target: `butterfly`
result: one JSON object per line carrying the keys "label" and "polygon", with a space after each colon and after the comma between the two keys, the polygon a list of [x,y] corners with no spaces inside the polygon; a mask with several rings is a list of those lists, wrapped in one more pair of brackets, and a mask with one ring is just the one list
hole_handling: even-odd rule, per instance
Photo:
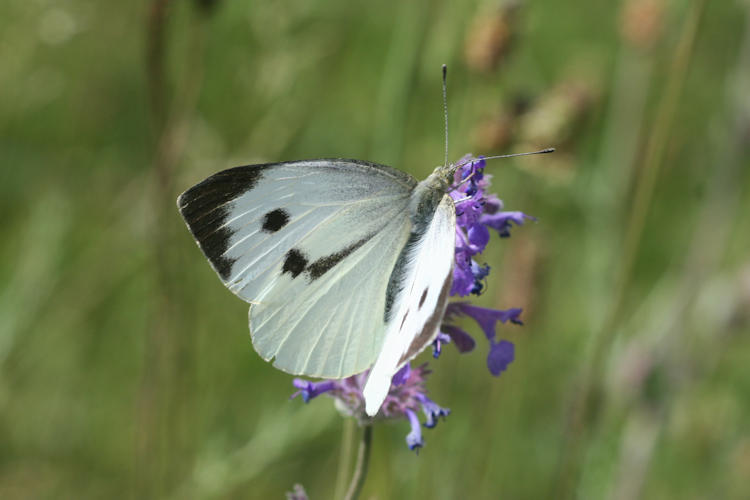
{"label": "butterfly", "polygon": [[[371,369],[363,391],[366,414],[375,416],[386,397],[394,374],[436,339],[452,285],[456,235],[456,206],[450,194],[458,166],[448,164],[448,129],[446,87],[447,66],[442,66],[445,127],[445,163],[421,182],[397,169],[373,163],[346,159],[320,159],[241,166],[218,172],[178,196],[177,206],[195,240],[224,285],[250,305],[249,322],[253,345],[263,359],[291,374],[325,378],[344,378]],[[552,152],[553,148],[534,152],[486,157],[490,159]]]}
{"label": "butterfly", "polygon": [[422,182],[394,168],[358,160],[321,159],[242,166],[218,172],[179,195],[177,206],[196,242],[226,287],[250,305],[249,320],[252,343],[260,356],[285,372],[313,377],[342,378],[371,369],[363,392],[367,415],[375,415],[388,393],[393,375],[436,339],[452,284],[456,231],[456,208],[448,192],[454,182],[455,165],[440,166]]}

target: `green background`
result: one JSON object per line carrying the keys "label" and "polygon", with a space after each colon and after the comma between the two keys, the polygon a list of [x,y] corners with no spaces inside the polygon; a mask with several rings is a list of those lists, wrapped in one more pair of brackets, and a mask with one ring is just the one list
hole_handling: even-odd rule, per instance
{"label": "green background", "polygon": [[392,165],[423,179],[444,157],[439,65],[449,64],[450,156],[505,153],[554,146],[556,154],[491,162],[493,189],[509,207],[539,217],[504,240],[494,237],[482,259],[494,267],[480,305],[524,308],[525,327],[500,327],[500,336],[516,342],[516,361],[496,380],[485,369],[486,343],[479,333],[476,352],[461,356],[449,345],[428,382],[429,395],[453,413],[425,435],[426,445],[417,456],[405,446],[406,421],[377,425],[363,498],[614,498],[750,498],[750,155],[750,5],[747,1],[665,0],[518,2],[514,10],[505,3],[434,1],[179,1],[5,0],[0,9],[0,498],[280,498],[298,482],[313,499],[334,498],[348,479],[348,443],[360,432],[340,417],[328,398],[289,401],[292,377],[270,367],[253,351],[247,331],[246,305],[223,288],[196,247],[174,207],[177,194],[217,170],[241,164],[322,157],[350,157]]}

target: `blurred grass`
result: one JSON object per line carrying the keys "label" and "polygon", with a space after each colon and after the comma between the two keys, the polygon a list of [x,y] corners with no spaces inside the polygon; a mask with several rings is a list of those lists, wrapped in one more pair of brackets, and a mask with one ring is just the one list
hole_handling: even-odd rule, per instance
{"label": "blurred grass", "polygon": [[[525,307],[523,329],[504,328],[501,334],[517,343],[517,360],[499,380],[486,374],[483,345],[465,357],[446,348],[430,381],[431,396],[454,411],[448,420],[426,434],[427,445],[417,458],[404,447],[404,424],[378,426],[364,498],[748,498],[750,470],[750,259],[750,178],[750,22],[748,2],[708,2],[698,16],[692,49],[685,56],[685,73],[676,77],[671,62],[695,1],[526,2],[502,23],[492,2],[221,2],[206,10],[190,2],[165,2],[163,75],[155,101],[147,70],[149,13],[156,2],[112,3],[9,0],[0,4],[0,196],[5,232],[0,248],[0,498],[279,498],[299,481],[314,499],[333,496],[343,423],[327,401],[289,402],[290,377],[271,368],[254,353],[247,335],[246,306],[224,290],[198,252],[173,206],[177,193],[219,169],[241,164],[319,157],[352,157],[393,165],[422,178],[443,160],[439,64],[448,63],[452,159],[469,152],[488,154],[557,145],[555,156],[493,163],[494,187],[508,207],[536,215],[540,222],[516,230],[510,240],[494,240],[485,257],[494,269],[483,304]],[[650,147],[662,149],[632,266],[624,264],[624,245]],[[515,34],[494,60],[468,57],[498,42],[497,25]],[[657,126],[658,110],[667,99],[675,99],[673,120]],[[606,323],[607,311],[622,302],[613,324]],[[618,271],[625,272],[621,300],[616,287]],[[675,95],[666,82],[676,79],[682,90]]]}

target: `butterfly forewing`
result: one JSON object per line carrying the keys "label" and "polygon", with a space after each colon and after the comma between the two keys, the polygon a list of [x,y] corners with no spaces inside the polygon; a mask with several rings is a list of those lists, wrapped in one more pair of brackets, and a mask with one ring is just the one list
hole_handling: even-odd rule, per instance
{"label": "butterfly forewing", "polygon": [[220,172],[185,192],[178,200],[178,206],[198,244],[225,285],[244,300],[251,302],[250,327],[254,346],[264,359],[275,358],[274,366],[291,373],[325,377],[342,377],[363,371],[371,365],[380,351],[386,328],[385,313],[388,277],[409,237],[411,224],[407,211],[410,196],[416,184],[412,177],[389,167],[350,160],[313,160],[241,167]]}
{"label": "butterfly forewing", "polygon": [[388,308],[388,324],[382,349],[371,371],[364,390],[367,414],[372,415],[377,413],[389,390],[393,374],[404,364],[413,358],[435,339],[447,302],[451,285],[454,259],[456,218],[454,204],[451,198],[440,190],[421,186],[414,193],[414,206],[419,207],[412,215],[413,227],[409,241],[398,261],[391,279],[391,288],[395,287],[394,298]]}

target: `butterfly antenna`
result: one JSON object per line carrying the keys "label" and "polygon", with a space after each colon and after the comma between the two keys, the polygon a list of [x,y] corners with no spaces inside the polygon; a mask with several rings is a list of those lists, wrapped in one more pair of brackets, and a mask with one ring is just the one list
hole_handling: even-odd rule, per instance
{"label": "butterfly antenna", "polygon": [[481,159],[487,160],[523,156],[552,153],[555,152],[555,148],[548,148],[540,150],[531,152],[518,153],[502,155],[485,157]]}
{"label": "butterfly antenna", "polygon": [[442,68],[442,96],[443,100],[444,120],[445,150],[444,165],[447,169],[448,161],[448,117],[447,94],[447,65],[443,63]]}
{"label": "butterfly antenna", "polygon": [[[519,153],[485,157],[474,158],[471,162],[472,167],[477,160],[485,160],[505,158],[533,155],[551,153],[555,151],[555,148],[546,148],[546,149],[530,152]],[[460,186],[468,182],[473,178],[477,171],[472,168],[472,172],[461,181],[458,184],[452,185],[448,191],[455,190]],[[471,196],[453,201],[458,203],[472,198]],[[452,170],[453,172],[463,164],[459,164],[457,165],[452,165]]]}

